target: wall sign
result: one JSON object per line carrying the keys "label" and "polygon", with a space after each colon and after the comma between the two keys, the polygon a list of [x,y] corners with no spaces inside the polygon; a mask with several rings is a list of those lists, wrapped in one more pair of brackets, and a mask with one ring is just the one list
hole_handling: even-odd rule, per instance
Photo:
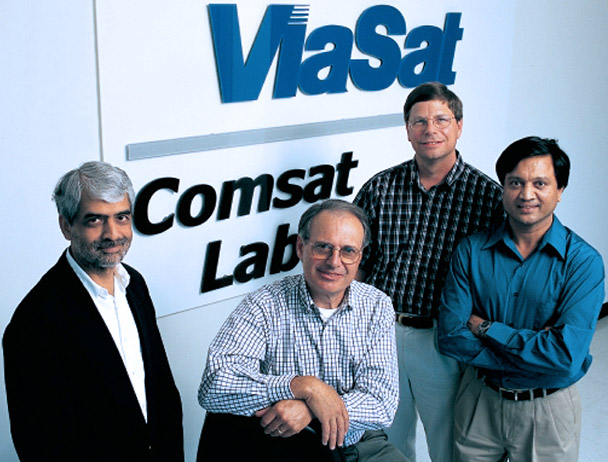
{"label": "wall sign", "polygon": [[[269,5],[245,61],[237,9],[237,4],[210,4],[209,10],[211,29],[222,102],[228,103],[257,100],[275,58],[277,65],[272,98],[294,98],[298,89],[304,94],[346,93],[348,78],[359,90],[378,91],[386,89],[397,79],[402,87],[411,88],[427,81],[439,81],[447,85],[454,84],[456,74],[452,69],[456,45],[463,35],[463,30],[460,26],[461,13],[450,13],[446,15],[444,30],[436,26],[424,25],[413,28],[407,35],[406,20],[397,8],[389,5],[376,5],[365,9],[359,17],[353,31],[346,26],[330,25],[318,27],[306,35],[308,17],[311,13],[309,5]],[[373,66],[368,58],[356,59],[352,57],[353,47],[378,61],[379,65]],[[305,50],[314,54],[304,59]],[[402,58],[402,48],[406,54]]]}
{"label": "wall sign", "polygon": [[[475,103],[493,107],[497,130],[507,102],[499,88],[507,88],[511,24],[514,6],[498,1],[488,10],[485,0],[456,3],[446,0],[368,2],[361,0],[312,0],[304,4],[259,1],[139,0],[107,0],[96,4],[101,130],[104,159],[127,170],[138,192],[134,220],[137,233],[126,261],[141,270],[148,280],[159,316],[242,296],[267,282],[301,270],[294,251],[298,217],[311,203],[331,196],[351,200],[364,181],[378,171],[412,156],[403,125],[402,105],[410,89],[423,81],[438,80],[453,87],[465,103],[465,115],[486,113],[475,110]],[[490,150],[500,137],[490,132],[475,131],[474,142]],[[459,141],[467,160],[479,165],[467,150],[464,138]]]}

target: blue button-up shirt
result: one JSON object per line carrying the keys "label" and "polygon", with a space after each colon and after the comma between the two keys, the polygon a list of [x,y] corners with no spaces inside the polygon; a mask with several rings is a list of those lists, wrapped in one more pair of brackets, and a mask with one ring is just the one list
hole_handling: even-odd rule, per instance
{"label": "blue button-up shirt", "polygon": [[[604,297],[604,267],[600,254],[577,235],[564,227],[555,216],[553,223],[533,253],[524,259],[517,249],[506,222],[494,232],[487,231],[479,233],[464,240],[454,254],[441,301],[438,331],[439,348],[444,354],[481,369],[488,379],[500,386],[513,389],[566,387],[578,381],[587,371],[591,363],[589,347]],[[479,339],[468,330],[467,321],[472,313],[492,322],[485,339]]]}

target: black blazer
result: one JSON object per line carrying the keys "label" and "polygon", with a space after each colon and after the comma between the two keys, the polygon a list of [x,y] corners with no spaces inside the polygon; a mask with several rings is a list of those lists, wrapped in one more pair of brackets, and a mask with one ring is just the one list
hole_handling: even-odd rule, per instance
{"label": "black blazer", "polygon": [[156,321],[154,308],[144,278],[131,267],[124,265],[131,277],[127,290],[127,296],[139,333],[145,372],[148,419],[146,423],[120,355],[104,322],[87,291],[70,266],[64,253],[55,266],[51,268],[18,306],[4,334],[3,341],[6,386],[12,437],[21,461],[184,461],[181,401],[171,373]]}

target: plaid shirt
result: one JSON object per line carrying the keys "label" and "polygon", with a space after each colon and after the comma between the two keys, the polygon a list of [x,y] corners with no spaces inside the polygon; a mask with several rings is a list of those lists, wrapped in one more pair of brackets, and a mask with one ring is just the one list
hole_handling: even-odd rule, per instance
{"label": "plaid shirt", "polygon": [[265,286],[246,297],[229,317],[210,346],[206,365],[199,391],[199,401],[201,406],[211,412],[250,415],[281,400],[295,399],[289,385],[294,376],[315,376],[335,389],[343,400],[349,415],[350,426],[345,439],[345,446],[358,442],[365,430],[385,428],[390,425],[396,411],[398,400],[398,382],[394,330],[394,312],[389,297],[372,287],[356,281],[351,283],[341,308],[325,322],[309,295],[303,275],[290,276]]}
{"label": "plaid shirt", "polygon": [[379,173],[370,179],[359,192],[354,202],[365,210],[370,221],[371,231],[371,245],[365,249],[360,268],[366,273],[366,282],[389,294],[396,311],[426,317],[431,316],[436,318],[442,290],[449,267],[451,256],[458,243],[465,237],[477,231],[502,221],[504,214],[501,202],[502,188],[485,174],[464,162],[458,153],[456,162],[444,182],[426,191],[420,182],[418,168],[414,159],[410,160]]}

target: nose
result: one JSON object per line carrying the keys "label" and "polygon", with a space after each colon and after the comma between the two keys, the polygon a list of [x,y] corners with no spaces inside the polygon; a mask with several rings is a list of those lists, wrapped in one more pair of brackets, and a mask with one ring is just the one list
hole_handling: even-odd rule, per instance
{"label": "nose", "polygon": [[424,130],[425,134],[429,134],[434,133],[437,129],[432,119],[428,119]]}
{"label": "nose", "polygon": [[118,228],[118,224],[116,223],[111,219],[106,220],[104,224],[103,233],[103,237],[107,239],[114,240],[118,239],[120,237],[120,233]]}
{"label": "nose", "polygon": [[520,198],[523,200],[529,200],[533,199],[534,195],[533,194],[533,185],[530,183],[524,183],[520,191]]}
{"label": "nose", "polygon": [[326,261],[334,267],[338,267],[341,263],[340,248],[333,248],[331,253],[328,257]]}

